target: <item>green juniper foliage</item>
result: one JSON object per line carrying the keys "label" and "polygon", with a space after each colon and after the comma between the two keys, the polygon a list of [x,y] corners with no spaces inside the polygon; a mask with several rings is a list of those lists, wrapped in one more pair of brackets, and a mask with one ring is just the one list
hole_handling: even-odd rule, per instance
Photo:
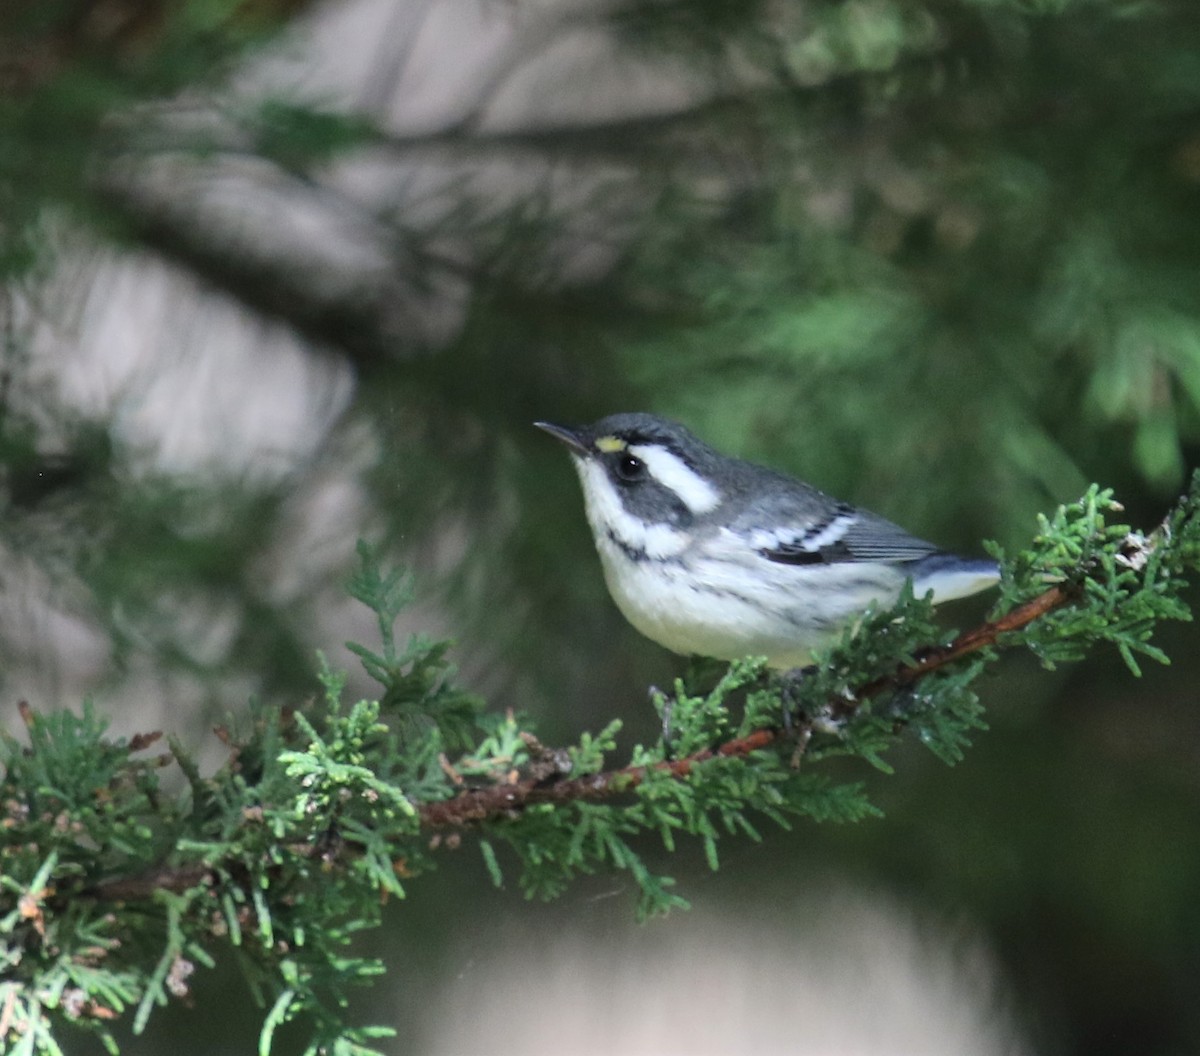
{"label": "green juniper foliage", "polygon": [[[255,703],[244,720],[223,734],[230,756],[218,773],[203,777],[178,743],[156,760],[141,757],[158,736],[110,739],[94,707],[42,716],[24,708],[29,745],[5,735],[0,760],[0,1052],[61,1054],[68,1024],[97,1032],[113,1052],[112,1021],[128,1016],[139,1033],[156,1007],[188,993],[191,974],[235,953],[265,1011],[258,1049],[267,1055],[279,1026],[299,1017],[309,1026],[308,1052],[362,1053],[391,1029],[351,1025],[345,1011],[347,990],[384,972],[381,962],[355,955],[350,945],[355,932],[379,924],[381,896],[406,897],[406,882],[432,868],[445,832],[475,826],[486,868],[497,884],[514,865],[527,895],[554,898],[580,873],[624,869],[638,884],[643,915],[686,904],[669,879],[649,870],[633,843],[652,833],[671,851],[684,836],[699,839],[714,869],[722,837],[759,838],[762,819],[786,828],[796,816],[843,822],[878,816],[862,784],[833,782],[818,765],[831,756],[855,756],[886,772],[885,752],[908,729],[947,763],[958,760],[983,721],[971,681],[1008,646],[1025,645],[1049,667],[1104,641],[1115,645],[1136,676],[1138,655],[1167,661],[1149,639],[1158,620],[1191,618],[1180,596],[1186,572],[1200,566],[1200,474],[1161,527],[1146,535],[1110,520],[1121,508],[1098,487],[1042,522],[1031,547],[1007,560],[993,620],[969,649],[935,623],[928,600],[907,595],[892,609],[871,612],[803,678],[781,681],[753,657],[730,665],[711,690],[652,694],[665,731],[658,744],[634,747],[625,766],[611,770],[619,722],[559,753],[547,752],[520,717],[492,715],[454,683],[444,644],[416,637],[401,647],[392,629],[413,588],[406,576],[384,570],[366,546],[349,590],[378,615],[380,648],[354,648],[381,688],[380,700],[343,701],[344,675],[320,663],[320,701],[297,711]],[[188,779],[182,794],[167,793],[158,775],[174,763]],[[1022,626],[1017,616],[1046,596],[1055,600]],[[502,807],[480,806],[495,792]],[[785,708],[793,728],[780,728]]]}
{"label": "green juniper foliage", "polygon": [[[141,1030],[209,964],[238,962],[263,1003],[263,1049],[299,1018],[316,1046],[346,1051],[373,1041],[348,1023],[342,995],[380,969],[346,943],[469,827],[492,877],[549,897],[580,873],[624,869],[639,882],[643,913],[680,901],[638,852],[698,838],[714,865],[725,840],[796,819],[865,817],[867,788],[832,780],[828,756],[888,771],[901,735],[954,762],[983,727],[975,679],[1005,647],[1025,646],[1051,667],[1108,642],[1131,668],[1162,656],[1150,635],[1159,619],[1188,617],[1179,590],[1197,555],[1190,501],[1155,535],[1130,533],[1100,490],[1045,522],[1030,549],[1007,558],[995,615],[1010,613],[1057,582],[1065,603],[914,680],[889,680],[897,665],[949,640],[919,597],[871,615],[804,680],[774,687],[752,660],[657,695],[664,740],[630,750],[604,709],[631,653],[580,676],[577,646],[612,625],[598,575],[545,575],[579,565],[583,523],[545,514],[579,507],[570,473],[525,435],[534,416],[587,420],[598,409],[649,407],[685,420],[715,445],[791,470],[957,548],[984,531],[1021,540],[1029,513],[1102,477],[1140,511],[1180,489],[1200,442],[1199,17],[1193,0],[786,0],[781,3],[621,0],[602,19],[641,85],[684,71],[696,94],[655,111],[643,96],[572,112],[570,96],[609,97],[571,70],[574,92],[554,93],[557,12],[540,25],[533,5],[504,5],[516,31],[508,74],[533,77],[555,104],[497,124],[491,102],[514,103],[509,81],[423,132],[371,90],[308,96],[244,66],[308,0],[3,0],[0,14],[0,472],[6,600],[28,561],[107,632],[113,669],[145,660],[201,689],[251,677],[264,698],[226,736],[230,759],[216,774],[201,773],[176,738],[162,759],[147,759],[148,741],[107,739],[98,712],[29,714],[26,739],[0,742],[0,1050],[36,1053],[70,1046],[72,1025],[103,1034],[116,1022]],[[1088,743],[1077,728],[1028,740],[1094,808],[1104,835],[1137,864],[1117,876],[1078,848],[1052,863],[1030,833],[990,833],[1030,868],[981,910],[1027,978],[1072,978],[1079,1050],[1194,1051],[1188,906],[1200,860],[1176,834],[1195,826],[1182,727],[1191,714],[1163,697],[1154,773],[1128,747]],[[223,468],[204,481],[146,470],[158,447],[124,431],[153,376],[75,404],[78,379],[32,335],[88,333],[95,253],[172,267],[240,304],[259,327],[282,323],[358,369],[347,432],[320,436],[321,460],[265,483]],[[339,673],[323,669],[317,703],[285,711],[314,687],[307,618],[264,584],[298,493],[327,472],[362,483],[372,523],[407,552],[476,526],[444,592],[462,621],[543,694],[575,679],[562,715],[604,715],[561,751],[544,750],[523,718],[490,712],[453,682],[444,643],[390,637],[412,585],[366,557],[351,592],[377,613],[383,638],[358,654],[380,684],[377,702],[342,701]],[[366,273],[326,273],[322,223],[279,240],[228,237],[258,196],[272,215],[290,215],[294,195],[328,204],[383,255]],[[209,318],[175,297],[155,361],[192,356]],[[1030,954],[1009,915],[1015,897],[1073,922]],[[424,4],[413,15],[370,63],[422,55]],[[14,684],[32,664],[18,635],[4,637],[0,670]],[[950,839],[922,875],[952,883],[964,846]],[[232,172],[258,173],[230,212],[210,193]],[[195,641],[209,611],[236,622],[225,647]],[[338,457],[348,433],[388,456],[365,468]],[[362,194],[357,163],[394,176],[395,192]],[[510,786],[526,799],[510,810],[485,795]],[[374,69],[375,85],[408,83],[405,70]],[[521,172],[509,200],[490,172]],[[498,596],[521,618],[494,619]],[[716,744],[748,749],[701,760]],[[431,804],[459,819],[434,825]]]}

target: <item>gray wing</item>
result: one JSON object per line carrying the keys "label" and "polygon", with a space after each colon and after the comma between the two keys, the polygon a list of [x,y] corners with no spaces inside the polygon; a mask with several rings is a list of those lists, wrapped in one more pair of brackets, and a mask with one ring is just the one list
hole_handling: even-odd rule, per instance
{"label": "gray wing", "polygon": [[757,526],[751,525],[746,517],[739,526],[764,557],[775,562],[794,565],[857,562],[903,563],[916,561],[939,552],[939,548],[910,534],[886,519],[813,491],[809,494],[793,495],[769,505],[773,508],[756,510]]}

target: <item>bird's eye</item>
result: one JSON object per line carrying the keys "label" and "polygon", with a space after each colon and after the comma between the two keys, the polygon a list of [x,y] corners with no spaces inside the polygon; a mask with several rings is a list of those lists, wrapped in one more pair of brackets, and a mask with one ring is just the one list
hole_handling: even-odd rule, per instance
{"label": "bird's eye", "polygon": [[634,482],[640,480],[644,475],[646,467],[644,461],[627,452],[621,455],[615,464],[617,476],[624,482]]}

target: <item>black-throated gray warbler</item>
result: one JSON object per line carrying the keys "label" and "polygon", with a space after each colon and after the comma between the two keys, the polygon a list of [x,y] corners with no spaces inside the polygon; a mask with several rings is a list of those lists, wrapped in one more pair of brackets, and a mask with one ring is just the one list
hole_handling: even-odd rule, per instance
{"label": "black-throated gray warbler", "polygon": [[812,650],[829,644],[873,602],[892,604],[909,578],[918,597],[932,590],[935,603],[968,596],[995,584],[1000,576],[995,561],[953,555],[913,536],[883,518],[834,499],[790,476],[714,451],[680,424],[644,413],[624,413],[576,429],[540,421],[534,424],[567,445],[583,487],[587,514],[610,593],[624,616],[646,637],[675,652],[725,659],[764,654],[775,667],[798,667],[810,662]]}

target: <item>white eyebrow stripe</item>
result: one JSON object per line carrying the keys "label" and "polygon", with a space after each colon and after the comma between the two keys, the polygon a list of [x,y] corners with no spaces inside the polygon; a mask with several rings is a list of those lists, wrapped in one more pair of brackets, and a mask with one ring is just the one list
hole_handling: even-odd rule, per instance
{"label": "white eyebrow stripe", "polygon": [[629,453],[642,460],[653,478],[678,496],[691,512],[698,515],[710,512],[718,507],[722,500],[722,495],[715,487],[696,473],[678,456],[664,447],[648,444],[635,444],[628,448]]}

